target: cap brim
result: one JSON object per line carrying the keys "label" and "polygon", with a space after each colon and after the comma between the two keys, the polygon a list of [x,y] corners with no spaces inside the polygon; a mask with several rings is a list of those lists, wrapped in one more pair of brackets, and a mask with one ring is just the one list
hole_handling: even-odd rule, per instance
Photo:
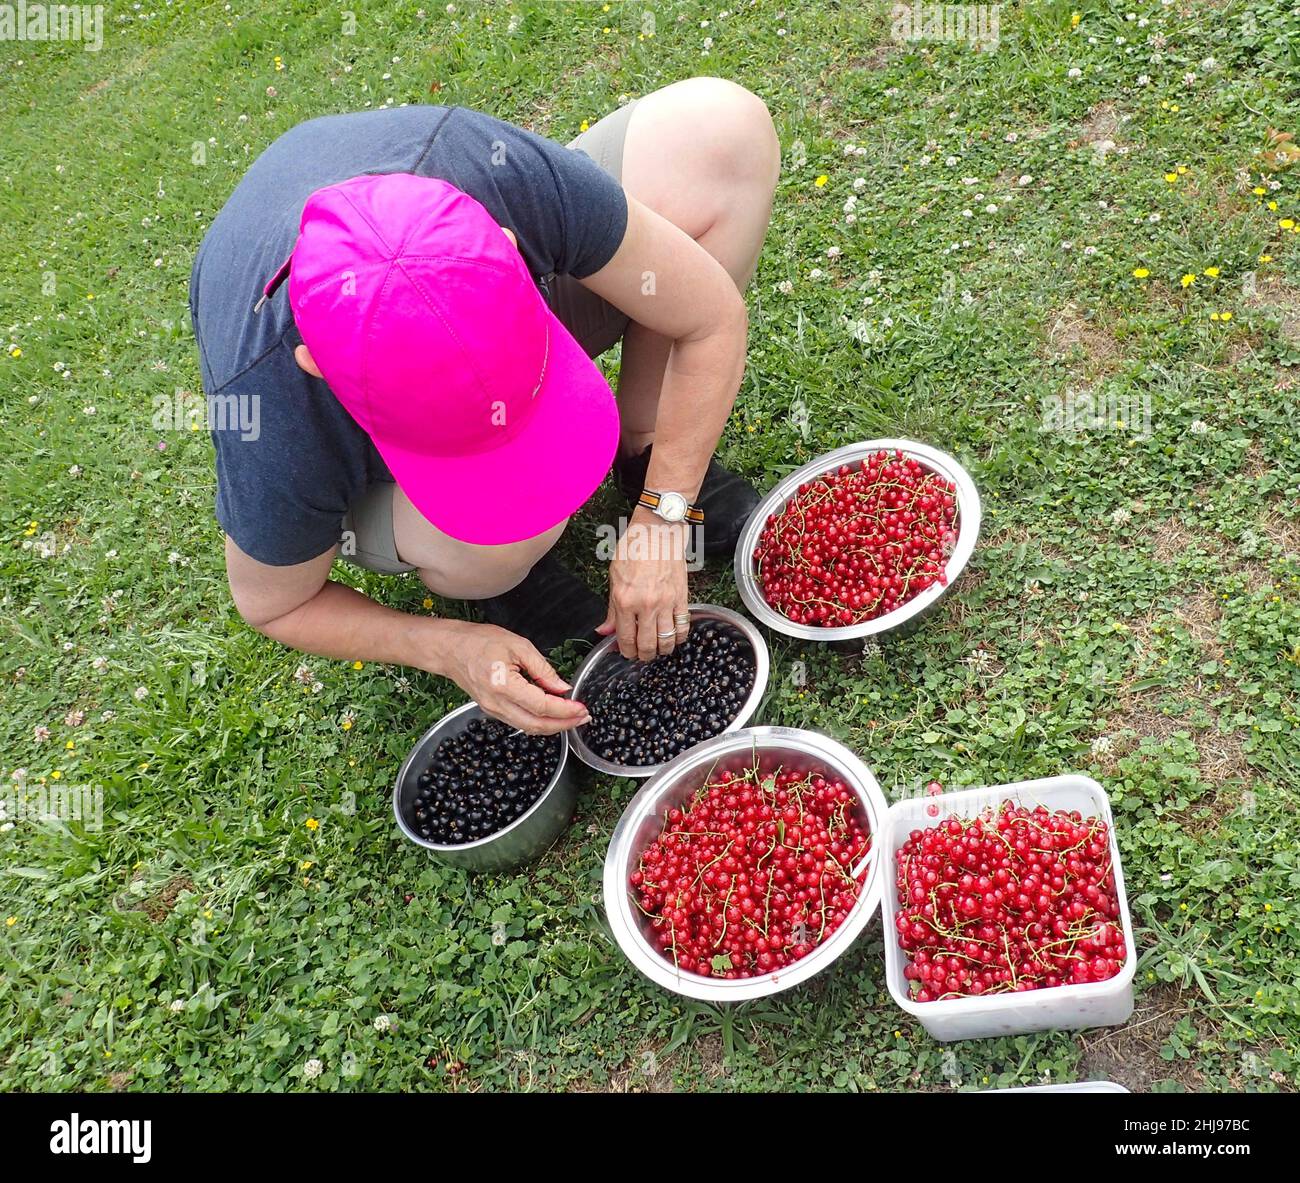
{"label": "cap brim", "polygon": [[375,443],[393,477],[422,515],[442,532],[457,540],[478,545],[503,545],[536,537],[571,516],[589,499],[612,466],[619,434],[617,403],[603,375],[564,326],[550,311],[547,369],[526,425],[501,446],[469,456],[436,457],[391,443]]}

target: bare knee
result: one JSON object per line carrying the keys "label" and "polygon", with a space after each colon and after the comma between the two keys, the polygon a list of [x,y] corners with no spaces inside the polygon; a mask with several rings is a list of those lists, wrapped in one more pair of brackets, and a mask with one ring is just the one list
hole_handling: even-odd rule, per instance
{"label": "bare knee", "polygon": [[766,103],[747,88],[724,78],[699,76],[674,85],[682,89],[682,97],[693,113],[691,127],[703,132],[709,171],[713,178],[757,185],[770,191],[775,187],[780,167],[780,149],[779,138]]}
{"label": "bare knee", "polygon": [[553,546],[567,525],[566,521],[537,537],[510,545],[486,547],[461,547],[456,554],[447,556],[447,562],[418,568],[421,579],[430,590],[446,598],[473,600],[491,598],[511,590],[525,579],[533,567]]}

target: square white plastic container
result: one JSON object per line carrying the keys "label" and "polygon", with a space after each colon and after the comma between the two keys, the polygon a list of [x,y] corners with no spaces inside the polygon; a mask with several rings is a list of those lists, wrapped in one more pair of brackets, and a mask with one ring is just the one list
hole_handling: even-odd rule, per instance
{"label": "square white plastic container", "polygon": [[[1137,958],[1120,857],[1108,797],[1098,782],[1079,774],[960,791],[899,802],[890,808],[885,847],[885,888],[882,901],[887,987],[896,1004],[919,1020],[929,1035],[941,1042],[1061,1029],[1066,1030],[1117,1025],[1129,1019],[1134,1005],[1132,985]],[[896,853],[913,829],[924,829],[954,816],[967,818],[1009,799],[1030,808],[1041,805],[1053,811],[1063,809],[1101,818],[1109,828],[1112,864],[1127,955],[1121,971],[1108,981],[919,1003],[912,999],[905,975],[906,955],[897,942],[896,918],[898,911]]]}

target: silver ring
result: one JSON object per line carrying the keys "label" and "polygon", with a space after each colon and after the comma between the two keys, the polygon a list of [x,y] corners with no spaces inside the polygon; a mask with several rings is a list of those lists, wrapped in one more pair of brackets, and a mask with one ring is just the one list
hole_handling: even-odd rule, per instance
{"label": "silver ring", "polygon": [[679,613],[674,616],[674,622],[678,624],[690,624],[690,617],[689,613]]}
{"label": "silver ring", "polygon": [[656,636],[660,639],[668,639],[676,636],[676,630],[666,632],[657,632]]}

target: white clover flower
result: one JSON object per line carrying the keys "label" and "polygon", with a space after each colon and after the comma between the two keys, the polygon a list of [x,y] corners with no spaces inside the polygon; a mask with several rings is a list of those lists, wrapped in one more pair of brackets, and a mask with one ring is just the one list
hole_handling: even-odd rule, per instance
{"label": "white clover flower", "polygon": [[33,737],[35,742],[40,743],[47,741],[50,737],[51,733],[49,727],[43,724],[36,724],[33,729]]}
{"label": "white clover flower", "polygon": [[1015,143],[1018,141],[1019,137],[1018,133],[1014,131],[1009,131],[1004,137],[1004,142],[1011,143]]}
{"label": "white clover flower", "polygon": [[503,928],[496,928],[492,934],[491,941],[494,946],[502,946],[506,943],[507,935]]}
{"label": "white clover flower", "polygon": [[373,1020],[373,1027],[376,1032],[383,1033],[389,1030],[392,1024],[390,1017],[385,1014],[380,1014]]}
{"label": "white clover flower", "polygon": [[951,168],[956,167],[960,160],[960,158],[954,155],[949,155],[945,160],[945,166]]}
{"label": "white clover flower", "polygon": [[27,777],[27,769],[24,767],[14,768],[9,777],[14,783],[19,784],[24,783]]}
{"label": "white clover flower", "polygon": [[842,253],[841,247],[836,246],[828,247],[825,253],[827,258],[832,259],[838,258]]}
{"label": "white clover flower", "polygon": [[850,225],[855,223],[857,219],[857,215],[854,213],[846,213],[844,220],[845,223]]}
{"label": "white clover flower", "polygon": [[1186,72],[1183,77],[1184,85],[1191,86],[1195,84],[1197,76],[1194,72]]}
{"label": "white clover flower", "polygon": [[1033,183],[1034,178],[1028,174],[1023,174],[1018,179],[1017,183],[1019,187],[1026,187]]}
{"label": "white clover flower", "polygon": [[[322,1061],[316,1058],[312,1058],[305,1062],[302,1071],[305,1078],[309,1080],[313,1080],[319,1077],[322,1073],[324,1067]],[[454,5],[449,5],[449,10],[454,12]]]}
{"label": "white clover flower", "polygon": [[108,722],[116,717],[116,711],[108,709],[101,713],[101,721]]}
{"label": "white clover flower", "polygon": [[305,664],[300,664],[295,671],[293,676],[295,681],[302,685],[310,685],[313,681],[313,674],[309,666]]}
{"label": "white clover flower", "polygon": [[97,656],[91,661],[92,669],[97,672],[101,672],[107,667],[108,663],[107,659],[102,656]]}
{"label": "white clover flower", "polygon": [[1149,84],[1151,78],[1146,74],[1140,74],[1136,81],[1138,86],[1145,86]]}
{"label": "white clover flower", "polygon": [[867,182],[864,177],[859,176],[853,179],[852,186],[853,190],[860,191],[866,187]]}
{"label": "white clover flower", "polygon": [[973,212],[970,208],[966,208],[961,211],[961,216],[964,218],[969,218],[973,217]]}
{"label": "white clover flower", "polygon": [[317,681],[313,682],[310,689],[313,694],[319,694],[323,689],[323,683]]}
{"label": "white clover flower", "polygon": [[149,695],[149,691],[147,687],[143,685],[136,687],[132,693],[134,698],[138,701],[142,701]]}
{"label": "white clover flower", "polygon": [[1068,70],[1067,77],[1071,79],[1079,79],[1082,75],[1082,70],[1077,67],[1073,67]]}
{"label": "white clover flower", "polygon": [[64,720],[65,725],[71,727],[79,727],[85,722],[85,712],[79,709],[73,709],[66,714]]}
{"label": "white clover flower", "polygon": [[793,285],[792,281],[787,279],[779,281],[776,285],[776,290],[783,295],[789,295],[793,290]]}
{"label": "white clover flower", "polygon": [[1090,245],[1084,248],[1083,254],[1090,257],[1097,253],[1097,247]]}
{"label": "white clover flower", "polygon": [[985,206],[985,212],[991,214],[997,213],[999,207],[994,203],[990,203]]}
{"label": "white clover flower", "polygon": [[812,268],[809,272],[809,278],[815,280],[822,278],[825,273],[819,268]]}
{"label": "white clover flower", "polygon": [[1123,507],[1119,507],[1110,516],[1111,523],[1116,526],[1122,526],[1128,523],[1132,518],[1131,512]]}
{"label": "white clover flower", "polygon": [[73,464],[68,471],[68,475],[74,478],[80,477],[83,471],[81,466]]}
{"label": "white clover flower", "polygon": [[1090,748],[1092,755],[1097,756],[1103,755],[1111,751],[1113,744],[1111,737],[1106,735],[1096,737],[1091,741]]}
{"label": "white clover flower", "polygon": [[186,1005],[185,1000],[178,998],[172,1001],[169,1005],[170,1012],[179,1013],[185,1009]]}
{"label": "white clover flower", "polygon": [[1204,421],[1197,419],[1192,422],[1189,429],[1191,434],[1198,435],[1206,434],[1209,430],[1208,426]]}

